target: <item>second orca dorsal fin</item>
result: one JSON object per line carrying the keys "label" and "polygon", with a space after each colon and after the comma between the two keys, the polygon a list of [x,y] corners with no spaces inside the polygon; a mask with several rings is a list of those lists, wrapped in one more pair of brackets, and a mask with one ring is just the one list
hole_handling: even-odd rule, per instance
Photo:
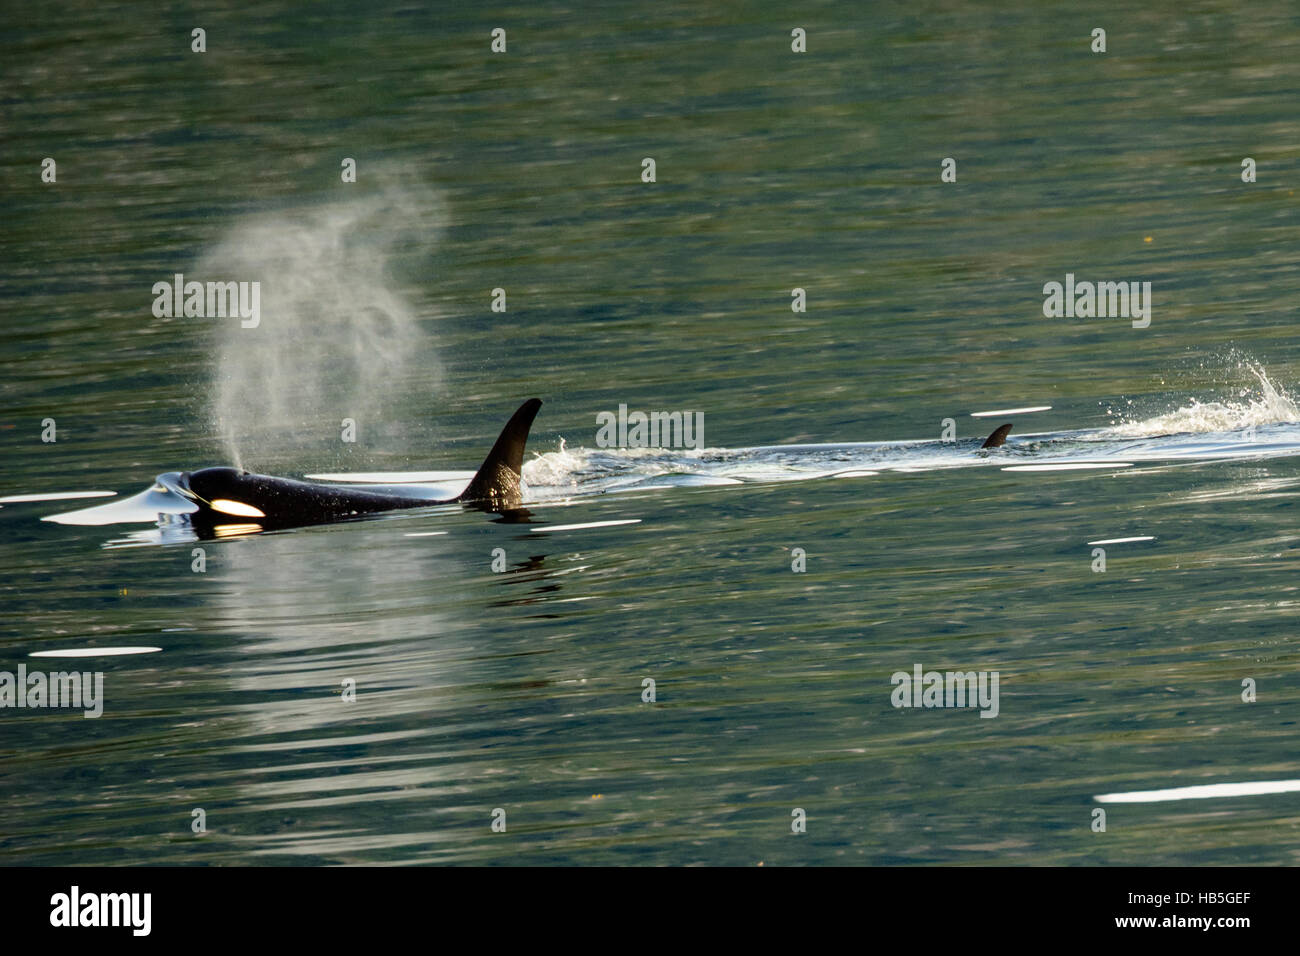
{"label": "second orca dorsal fin", "polygon": [[1008,423],[1000,426],[990,434],[981,447],[982,449],[995,448],[1004,445],[1007,436],[1012,428],[1012,424]]}
{"label": "second orca dorsal fin", "polygon": [[495,509],[516,508],[521,502],[521,472],[524,450],[532,423],[543,402],[534,398],[523,403],[503,428],[496,442],[464,492],[454,500],[467,503],[481,503]]}

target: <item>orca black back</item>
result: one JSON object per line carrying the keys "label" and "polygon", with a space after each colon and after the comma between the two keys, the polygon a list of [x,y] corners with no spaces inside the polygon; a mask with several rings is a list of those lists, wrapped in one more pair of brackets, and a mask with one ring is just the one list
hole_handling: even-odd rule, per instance
{"label": "orca black back", "polygon": [[534,397],[521,405],[506,425],[464,492],[452,499],[430,499],[361,488],[260,475],[227,466],[159,477],[168,479],[171,487],[200,507],[189,519],[196,528],[205,529],[231,523],[235,517],[258,529],[283,528],[331,522],[374,513],[444,504],[461,503],[489,511],[510,511],[521,506],[523,454],[531,425],[542,403]]}

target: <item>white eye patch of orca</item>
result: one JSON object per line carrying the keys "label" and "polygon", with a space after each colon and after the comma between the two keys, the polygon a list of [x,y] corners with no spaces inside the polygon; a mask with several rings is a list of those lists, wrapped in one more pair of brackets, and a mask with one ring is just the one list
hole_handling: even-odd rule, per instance
{"label": "white eye patch of orca", "polygon": [[243,517],[265,517],[264,512],[254,506],[242,502],[229,499],[217,498],[208,503],[212,510],[225,514]]}

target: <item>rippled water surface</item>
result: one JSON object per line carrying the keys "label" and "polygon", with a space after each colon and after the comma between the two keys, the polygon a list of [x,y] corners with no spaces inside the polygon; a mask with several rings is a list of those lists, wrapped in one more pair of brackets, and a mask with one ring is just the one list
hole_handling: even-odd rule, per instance
{"label": "rippled water surface", "polygon": [[[79,4],[61,18],[4,14],[0,174],[0,669],[102,671],[104,714],[0,708],[0,864],[1227,864],[1300,862],[1300,794],[1246,788],[1099,803],[1101,795],[1299,779],[1296,611],[1300,603],[1300,348],[1297,338],[1300,19],[1290,3],[1071,6],[754,4],[714,12],[689,3],[469,7],[458,4],[207,4],[200,15],[116,3]],[[86,526],[38,520],[143,494],[158,474],[229,463],[268,473],[464,484],[520,400],[544,399],[529,445],[527,515],[494,515],[447,505],[316,527],[200,538],[178,517]],[[262,282],[261,321],[154,315],[155,285],[175,276]],[[893,707],[891,674],[922,670],[998,672],[999,712]],[[1043,284],[1079,280],[1152,282],[1152,320],[1044,317]],[[595,415],[619,408],[704,413],[703,449],[600,448]],[[1005,447],[978,447],[1003,420],[1015,425]],[[1107,53],[1088,50],[1094,26],[1107,28]],[[490,53],[492,28],[507,29],[507,53]],[[808,53],[790,52],[792,28],[807,30]],[[957,183],[939,182],[944,157],[957,159]],[[57,183],[41,183],[42,158],[57,161]],[[206,29],[206,53],[189,51],[193,27]],[[111,497],[18,500],[97,490]]]}

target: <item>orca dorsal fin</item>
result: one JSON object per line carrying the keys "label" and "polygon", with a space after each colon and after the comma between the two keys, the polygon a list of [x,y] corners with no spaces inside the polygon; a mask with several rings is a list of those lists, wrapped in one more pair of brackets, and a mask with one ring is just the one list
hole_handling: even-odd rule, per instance
{"label": "orca dorsal fin", "polygon": [[523,403],[504,427],[496,442],[464,492],[455,501],[470,503],[482,503],[494,509],[515,508],[521,503],[521,471],[525,446],[532,423],[543,402],[534,398]]}
{"label": "orca dorsal fin", "polygon": [[994,448],[1002,446],[1005,442],[1007,436],[1012,428],[1012,424],[1008,423],[1000,426],[990,434],[981,447],[983,449]]}

